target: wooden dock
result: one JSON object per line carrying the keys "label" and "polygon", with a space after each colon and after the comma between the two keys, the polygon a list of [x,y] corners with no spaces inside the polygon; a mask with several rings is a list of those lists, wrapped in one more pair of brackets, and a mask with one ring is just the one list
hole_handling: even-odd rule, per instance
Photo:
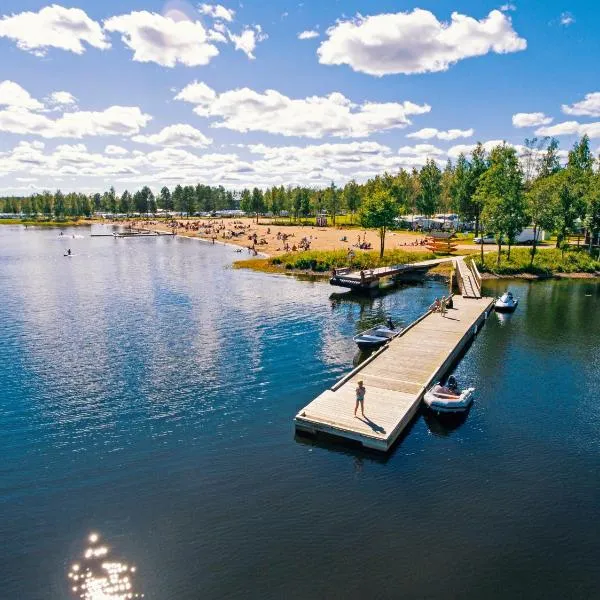
{"label": "wooden dock", "polygon": [[458,284],[463,297],[470,298],[481,298],[481,276],[474,261],[470,258],[466,260],[464,256],[460,256],[455,259],[454,265]]}
{"label": "wooden dock", "polygon": [[[426,390],[443,376],[484,323],[492,307],[493,299],[455,296],[454,305],[445,315],[428,312],[404,330],[402,334],[381,349],[328,390],[324,392],[299,412],[294,419],[296,431],[312,434],[325,433],[360,442],[363,446],[383,451],[388,451],[416,413]],[[366,388],[365,407],[366,419],[354,417],[355,389],[359,380],[363,380]]]}
{"label": "wooden dock", "polygon": [[337,286],[360,290],[360,289],[367,290],[378,287],[381,279],[398,277],[411,272],[425,271],[440,264],[455,261],[453,257],[439,258],[411,263],[393,265],[358,271],[352,271],[348,268],[336,269],[330,279],[330,284]]}

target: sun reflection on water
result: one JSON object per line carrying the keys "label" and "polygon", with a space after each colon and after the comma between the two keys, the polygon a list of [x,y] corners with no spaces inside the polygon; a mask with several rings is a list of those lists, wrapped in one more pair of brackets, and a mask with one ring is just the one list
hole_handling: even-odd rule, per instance
{"label": "sun reflection on water", "polygon": [[72,565],[68,575],[73,596],[82,600],[127,600],[135,598],[143,598],[144,594],[137,593],[134,589],[133,578],[137,567],[115,560],[109,560],[110,549],[106,546],[100,543],[100,535],[92,532],[88,538],[88,545],[83,554],[83,560]]}

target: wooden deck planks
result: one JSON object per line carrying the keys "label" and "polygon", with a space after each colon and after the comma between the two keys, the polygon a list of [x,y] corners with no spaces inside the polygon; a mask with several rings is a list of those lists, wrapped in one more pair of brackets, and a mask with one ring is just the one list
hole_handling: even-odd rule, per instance
{"label": "wooden deck planks", "polygon": [[[440,377],[484,320],[492,305],[491,298],[472,299],[454,297],[454,307],[444,316],[438,313],[431,313],[403,334],[391,341],[386,350],[355,373],[335,391],[330,389],[325,391],[298,413],[295,418],[295,429],[312,433],[323,432],[359,441],[365,446],[385,451],[389,449],[416,412],[426,389]],[[355,389],[359,380],[363,380],[366,388],[365,407],[366,419],[354,417]]]}

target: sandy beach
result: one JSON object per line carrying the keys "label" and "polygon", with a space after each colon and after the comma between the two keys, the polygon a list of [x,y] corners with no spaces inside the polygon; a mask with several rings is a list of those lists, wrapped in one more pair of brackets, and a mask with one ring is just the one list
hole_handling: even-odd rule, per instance
{"label": "sandy beach", "polygon": [[[136,228],[175,233],[181,235],[239,246],[248,250],[243,254],[252,254],[252,247],[259,253],[274,256],[289,252],[300,252],[305,249],[318,250],[360,250],[361,243],[363,250],[379,250],[379,239],[377,231],[354,228],[336,227],[321,227],[305,225],[273,225],[267,220],[261,220],[258,225],[254,219],[248,218],[224,219],[205,219],[178,219],[174,222],[177,226],[157,220],[132,220],[119,224]],[[390,231],[386,237],[386,249],[400,249],[417,253],[427,253],[424,234]],[[469,245],[458,248],[465,249],[474,249]]]}

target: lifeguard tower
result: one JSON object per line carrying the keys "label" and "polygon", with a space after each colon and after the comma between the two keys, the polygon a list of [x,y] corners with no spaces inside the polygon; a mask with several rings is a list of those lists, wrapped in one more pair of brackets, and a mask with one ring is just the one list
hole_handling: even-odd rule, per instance
{"label": "lifeguard tower", "polygon": [[454,233],[450,232],[431,232],[427,238],[426,246],[430,251],[441,254],[449,254],[455,251],[457,242]]}
{"label": "lifeguard tower", "polygon": [[316,217],[316,226],[319,227],[327,227],[327,214],[325,213],[319,213]]}

